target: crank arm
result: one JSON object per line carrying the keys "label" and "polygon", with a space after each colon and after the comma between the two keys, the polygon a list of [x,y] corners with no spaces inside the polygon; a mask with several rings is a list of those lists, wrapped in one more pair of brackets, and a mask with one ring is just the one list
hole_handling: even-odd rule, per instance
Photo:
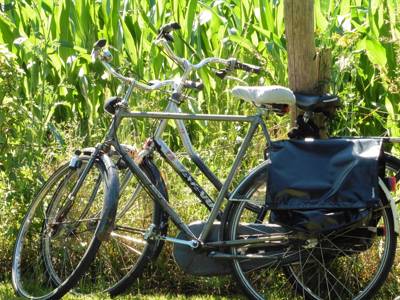
{"label": "crank arm", "polygon": [[175,238],[164,236],[158,236],[159,239],[165,241],[174,243],[187,246],[194,249],[198,248],[200,244],[199,241],[195,240],[188,240],[190,241]]}
{"label": "crank arm", "polygon": [[195,240],[186,240],[174,238],[166,236],[159,235],[156,231],[156,228],[154,224],[151,224],[144,234],[144,240],[161,240],[178,244],[187,246],[194,249],[199,247],[200,243],[199,241]]}

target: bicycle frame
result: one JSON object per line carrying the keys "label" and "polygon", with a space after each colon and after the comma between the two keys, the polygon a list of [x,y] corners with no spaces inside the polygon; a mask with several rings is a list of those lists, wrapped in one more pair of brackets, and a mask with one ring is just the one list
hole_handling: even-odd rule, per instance
{"label": "bicycle frame", "polygon": [[[176,103],[170,101],[167,108],[167,112],[130,112],[124,104],[116,111],[109,129],[103,148],[107,149],[112,145],[126,163],[130,171],[135,175],[152,197],[164,210],[171,218],[177,227],[194,240],[190,242],[181,240],[183,243],[193,247],[197,247],[198,243],[203,243],[207,237],[215,220],[220,217],[220,209],[225,197],[228,198],[228,190],[236,173],[241,161],[249,147],[252,137],[260,125],[268,143],[270,143],[270,136],[260,114],[251,116],[231,115],[216,115],[194,114],[181,113]],[[116,133],[123,118],[147,118],[160,119],[161,121],[154,135],[154,143],[153,147],[160,153],[182,178],[185,182],[199,198],[211,211],[207,221],[199,237],[197,238],[151,182],[135,161],[124,150],[119,143]],[[239,149],[227,178],[223,184],[217,178],[197,155],[194,150],[184,124],[182,120],[199,120],[222,121],[234,122],[235,121],[250,123],[248,131]],[[194,162],[219,191],[215,203],[198,184],[162,140],[161,137],[169,119],[175,120],[184,145],[190,156],[195,157]],[[129,99],[132,89],[130,86],[124,99]],[[178,242],[175,238],[174,242]]]}

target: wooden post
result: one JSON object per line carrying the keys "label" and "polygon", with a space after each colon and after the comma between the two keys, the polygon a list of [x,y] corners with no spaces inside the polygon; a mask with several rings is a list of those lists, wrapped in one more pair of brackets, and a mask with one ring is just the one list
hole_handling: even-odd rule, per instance
{"label": "wooden post", "polygon": [[[295,92],[300,92],[312,94],[322,94],[327,92],[327,85],[330,79],[330,66],[331,56],[329,50],[323,49],[318,53],[316,52],[314,34],[314,0],[285,0],[284,17],[287,43],[288,57],[289,87]],[[325,127],[325,120],[324,116],[319,116],[313,120],[319,128],[321,137],[327,137],[327,131]],[[294,106],[291,110],[291,125],[295,127],[296,118],[299,112]]]}
{"label": "wooden post", "polygon": [[317,76],[318,82],[318,84],[316,92],[321,95],[327,93],[328,91],[329,84],[331,79],[331,60],[332,62],[331,50],[327,48],[323,48],[318,50],[316,62],[317,64],[317,70],[318,74]]}
{"label": "wooden post", "polygon": [[[318,78],[316,63],[316,54],[314,36],[314,0],[285,0],[284,5],[284,16],[288,55],[289,87],[295,92],[314,93],[317,86]],[[292,127],[294,126],[298,111],[294,106],[291,110]]]}

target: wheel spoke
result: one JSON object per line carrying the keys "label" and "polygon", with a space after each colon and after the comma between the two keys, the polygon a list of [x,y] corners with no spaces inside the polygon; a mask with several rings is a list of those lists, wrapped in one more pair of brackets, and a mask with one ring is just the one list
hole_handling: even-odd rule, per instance
{"label": "wheel spoke", "polygon": [[[286,243],[278,246],[265,247],[257,253],[270,258],[275,254],[278,260],[284,261],[284,255],[290,255],[285,258],[296,260],[292,253],[284,253],[289,247],[296,250],[297,261],[287,260],[288,265],[283,266],[288,289],[298,291],[303,298],[322,299],[351,299],[355,298],[370,299],[384,281],[388,273],[395,254],[395,238],[393,234],[393,222],[390,205],[383,200],[379,207],[373,209],[366,225],[359,226],[355,222],[341,232],[333,231],[326,234],[312,235],[312,239],[307,239],[307,233],[297,235],[293,228]],[[249,260],[242,260],[233,264],[236,276],[242,287],[251,298],[265,298],[276,297],[275,292],[270,292],[269,285],[273,273],[279,274],[279,263],[270,260],[254,262],[254,266]],[[257,219],[258,213],[245,208],[243,203],[231,203],[230,213],[228,220],[228,239],[258,238],[265,234],[264,230],[252,225]],[[261,174],[265,174],[260,171],[250,180],[246,188],[242,187],[241,197],[253,201],[253,196],[259,200],[266,196],[265,182],[259,180]],[[259,223],[271,228],[276,225],[270,224],[270,213],[268,210],[263,221]],[[241,247],[242,252],[252,254],[260,248]],[[232,247],[230,253],[235,254],[238,250]],[[277,287],[277,283],[273,282],[270,286]],[[276,254],[276,249],[280,249],[280,253]],[[396,170],[400,170],[400,161],[399,166]],[[284,296],[287,297],[287,289]],[[251,267],[246,269],[246,265]]]}
{"label": "wheel spoke", "polygon": [[122,235],[117,233],[113,231],[112,233],[111,231],[111,237],[123,240],[127,242],[130,242],[135,244],[139,244],[146,245],[147,243],[146,241],[133,237],[125,235]]}

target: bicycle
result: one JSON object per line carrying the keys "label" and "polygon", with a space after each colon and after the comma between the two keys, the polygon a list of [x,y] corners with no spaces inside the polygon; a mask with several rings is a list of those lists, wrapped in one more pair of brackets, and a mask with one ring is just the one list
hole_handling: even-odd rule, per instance
{"label": "bicycle", "polygon": [[[141,274],[148,261],[157,257],[161,250],[162,242],[144,241],[141,230],[138,240],[136,231],[123,226],[124,221],[120,227],[114,226],[111,236],[114,240],[122,240],[122,245],[130,251],[129,258],[122,252],[123,260],[116,262],[115,254],[122,251],[117,244],[104,249],[106,230],[104,225],[96,227],[96,221],[100,219],[100,212],[111,220],[116,217],[118,221],[132,219],[126,222],[132,226],[135,222],[146,228],[151,224],[160,227],[160,232],[167,232],[167,219],[160,206],[155,203],[153,208],[151,200],[144,198],[140,185],[133,185],[132,196],[128,198],[120,212],[116,216],[116,204],[110,205],[110,195],[103,200],[105,191],[101,189],[101,184],[107,184],[104,179],[110,177],[116,181],[115,167],[104,167],[110,164],[110,158],[119,157],[115,151],[110,151],[108,156],[102,152],[98,159],[95,154],[96,148],[86,148],[76,152],[68,163],[60,167],[48,180],[36,196],[24,219],[17,239],[13,257],[13,286],[17,293],[23,297],[43,299],[60,297],[79,282],[80,292],[86,292],[96,290],[109,292],[113,294],[120,293]],[[93,281],[90,273],[87,280],[83,274],[95,258],[94,255],[98,250],[103,261],[109,261],[108,265],[125,265],[124,271],[117,274],[116,270],[103,275],[112,277],[113,281],[109,280],[87,286]],[[148,151],[139,154],[140,166],[164,196],[168,198],[165,184],[156,167],[147,157]],[[188,184],[210,210],[213,205],[212,199],[195,182],[193,178],[187,177]],[[84,232],[95,233],[85,239],[92,239],[87,250],[73,248],[80,243],[76,225],[89,227],[81,230]],[[187,149],[196,157],[184,124],[180,119],[177,124]],[[222,185],[202,161],[197,159],[197,163],[219,189]],[[137,205],[142,211],[145,203],[151,218],[133,216],[128,211],[134,211]],[[140,87],[154,90],[175,84],[176,80],[169,80],[150,86],[143,85]],[[132,180],[132,173],[128,172],[122,176],[121,191],[125,191]],[[71,252],[76,260],[66,267],[64,261],[60,261],[60,255],[70,255]],[[110,114],[114,113],[112,106],[120,99],[113,97],[104,107]],[[186,81],[184,87],[198,90],[203,87],[200,83]],[[163,120],[158,127],[154,136],[160,136],[165,128],[167,120]],[[181,169],[182,176],[190,176],[183,165],[175,160],[175,167]],[[177,104],[171,101],[165,111],[178,111]],[[63,240],[75,236],[76,242],[69,241],[69,248],[64,249]],[[122,145],[127,153],[136,155],[135,149],[126,145]],[[120,160],[115,166],[120,170],[127,169]],[[128,245],[133,242],[144,245],[135,249]],[[35,219],[41,226],[31,226]],[[76,202],[87,204],[76,208]],[[28,232],[31,228],[34,232],[30,237]],[[113,171],[113,176],[109,175],[109,168]],[[26,249],[28,243],[33,249]],[[114,190],[113,194],[118,194],[119,190]],[[132,267],[128,268],[130,258]],[[31,258],[38,253],[37,259]],[[110,253],[115,257],[110,260]],[[23,280],[25,274],[29,277]],[[124,232],[124,236],[117,233]],[[24,269],[22,275],[20,269]],[[28,237],[32,239],[27,242]],[[43,220],[43,215],[47,215]]]}
{"label": "bicycle", "polygon": [[[216,259],[224,261],[233,261],[233,269],[238,279],[250,297],[258,298],[262,297],[248,281],[252,280],[245,273],[257,271],[260,266],[260,262],[272,264],[277,263],[276,267],[280,266],[281,262],[277,264],[278,256],[282,261],[282,246],[290,239],[288,230],[281,227],[262,225],[262,219],[268,218],[268,212],[264,205],[259,205],[265,201],[265,177],[268,166],[267,161],[250,173],[228,197],[228,188],[233,177],[253,135],[259,125],[262,129],[269,144],[271,142],[267,129],[260,115],[247,117],[243,116],[197,115],[177,113],[151,113],[129,112],[127,108],[127,101],[134,86],[149,90],[153,90],[172,83],[161,82],[148,86],[139,83],[132,79],[124,77],[113,70],[108,63],[110,56],[107,50],[103,50],[104,42],[97,43],[95,50],[106,67],[116,77],[129,84],[128,92],[123,99],[112,99],[106,108],[109,112],[114,113],[113,121],[105,143],[96,147],[92,154],[92,158],[103,152],[111,153],[111,144],[131,172],[138,177],[144,188],[183,232],[176,238],[167,237],[165,229],[155,224],[140,232],[148,242],[157,242],[164,240],[174,242],[176,246],[175,252],[187,255],[199,255],[198,258],[205,259],[215,271],[222,266],[222,272],[230,272],[225,265],[215,263]],[[223,185],[219,186],[220,193],[212,207],[210,216],[206,224],[184,224],[168,204],[167,197],[157,188],[149,177],[140,167],[128,153],[127,149],[119,144],[116,138],[116,133],[120,120],[126,117],[151,117],[165,120],[170,119],[184,120],[189,119],[195,119],[225,121],[243,121],[251,123],[250,128],[245,138],[226,181]],[[389,202],[392,207],[382,206],[385,224],[390,229],[385,231],[387,256],[383,263],[383,268],[376,276],[376,280],[364,290],[361,296],[368,297],[378,288],[386,276],[390,268],[394,253],[393,246],[393,240],[395,229],[393,203],[393,199]],[[251,66],[238,63],[233,60],[224,60],[213,58],[206,59],[196,65],[192,65],[187,61],[174,55],[167,43],[169,32],[173,29],[171,25],[160,32],[165,36],[159,36],[159,41],[172,58],[186,67],[182,82],[193,69],[200,68],[211,62],[219,62],[229,67],[221,73],[227,75],[232,69],[239,68],[251,69]],[[301,278],[297,269],[299,261],[307,251],[299,248],[300,255],[291,254],[285,263],[287,276],[292,285],[304,295],[314,296],[310,287],[305,288]],[[168,162],[174,165],[176,158],[166,145],[156,135],[138,159],[150,160],[150,154],[155,150],[161,153]],[[179,101],[179,91],[183,88],[182,84],[176,86],[171,103]],[[222,201],[227,197],[231,200],[223,214],[219,211]],[[281,94],[284,104],[292,104],[294,99],[289,96],[285,98]],[[269,246],[275,253],[275,258],[264,255]],[[242,226],[241,218],[256,224],[251,226]],[[218,231],[230,241],[218,240]],[[222,221],[220,226],[215,226],[214,221],[219,217]],[[396,170],[400,169],[397,160],[391,166]],[[210,232],[212,242],[203,242]],[[254,265],[243,263],[243,259],[252,260]],[[209,174],[211,182],[216,182],[213,176]],[[252,100],[262,99],[249,95]],[[113,180],[113,185],[118,185],[118,180]],[[90,159],[84,170],[89,169]],[[243,239],[244,235],[241,231],[245,231],[247,239]],[[87,253],[97,252],[94,248]],[[270,97],[269,89],[264,89]],[[273,102],[270,98],[263,102]],[[278,88],[280,92],[288,90]],[[317,291],[322,287],[318,284]],[[326,279],[322,284],[328,284]],[[264,236],[257,236],[261,232]],[[163,245],[159,243],[159,248]],[[181,264],[186,263],[181,260]],[[187,249],[196,249],[192,251]]]}

